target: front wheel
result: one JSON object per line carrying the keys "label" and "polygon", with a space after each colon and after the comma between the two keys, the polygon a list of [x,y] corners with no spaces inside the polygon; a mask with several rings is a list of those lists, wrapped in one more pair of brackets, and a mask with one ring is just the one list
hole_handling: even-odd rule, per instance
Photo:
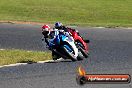
{"label": "front wheel", "polygon": [[61,57],[54,51],[52,51],[52,59],[55,60],[59,59]]}
{"label": "front wheel", "polygon": [[83,56],[79,55],[78,54],[77,60],[79,61],[83,60]]}
{"label": "front wheel", "polygon": [[79,49],[85,58],[87,58],[89,56],[89,52],[87,51],[86,51],[80,47],[79,48]]}
{"label": "front wheel", "polygon": [[65,55],[67,55],[67,58],[69,58],[73,61],[77,61],[77,58],[75,57],[73,52],[69,52],[69,50],[65,47],[63,45],[62,50],[63,50]]}

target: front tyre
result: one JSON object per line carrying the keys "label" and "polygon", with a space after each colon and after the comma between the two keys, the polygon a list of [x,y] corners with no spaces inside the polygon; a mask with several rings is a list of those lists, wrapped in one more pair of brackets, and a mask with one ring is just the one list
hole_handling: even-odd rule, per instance
{"label": "front tyre", "polygon": [[55,60],[59,59],[61,57],[54,51],[52,51],[52,59]]}
{"label": "front tyre", "polygon": [[85,58],[87,58],[89,56],[89,52],[86,51],[80,47],[79,48],[79,49]]}
{"label": "front tyre", "polygon": [[69,50],[65,47],[63,45],[62,50],[63,50],[65,55],[73,61],[77,61],[77,59],[74,55],[73,52],[69,52]]}
{"label": "front tyre", "polygon": [[79,61],[83,60],[83,56],[79,55],[78,54],[77,60]]}
{"label": "front tyre", "polygon": [[83,45],[80,41],[76,41],[76,46],[77,46],[79,51],[81,51],[81,52],[86,59],[89,55],[89,52],[85,50]]}
{"label": "front tyre", "polygon": [[80,61],[84,59],[84,57],[81,51],[78,49],[78,53],[77,60]]}

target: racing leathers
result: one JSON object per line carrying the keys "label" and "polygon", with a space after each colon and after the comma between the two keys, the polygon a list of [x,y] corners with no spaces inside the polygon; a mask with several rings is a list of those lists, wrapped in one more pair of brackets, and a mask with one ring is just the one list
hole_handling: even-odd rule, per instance
{"label": "racing leathers", "polygon": [[[46,35],[45,36],[42,32],[43,35],[42,40],[43,43],[46,42],[48,48],[50,45],[49,46],[49,42],[50,42],[54,40],[55,38],[59,33],[60,32],[56,29],[55,29],[51,31],[50,32],[50,33]],[[50,49],[51,48],[49,48],[49,49]]]}

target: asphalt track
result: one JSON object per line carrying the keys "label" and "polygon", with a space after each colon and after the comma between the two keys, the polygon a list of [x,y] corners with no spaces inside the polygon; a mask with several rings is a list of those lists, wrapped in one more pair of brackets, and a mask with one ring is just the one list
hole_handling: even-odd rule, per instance
{"label": "asphalt track", "polygon": [[[90,39],[90,57],[82,61],[76,62],[71,62],[67,61],[54,63],[49,63],[37,64],[37,63],[25,65],[24,66],[6,67],[0,68],[0,88],[132,88],[131,82],[130,84],[87,84],[83,86],[78,85],[76,82],[77,69],[80,65],[85,69],[88,74],[96,73],[103,74],[109,74],[113,73],[120,74],[130,74],[132,77],[132,30],[128,29],[112,29],[100,28],[102,29],[94,28],[77,28],[85,39]],[[13,49],[11,48],[19,49],[34,50],[41,51],[48,50],[42,45],[41,40],[41,26],[37,25],[29,25],[9,24],[0,24],[0,48],[5,49]]]}

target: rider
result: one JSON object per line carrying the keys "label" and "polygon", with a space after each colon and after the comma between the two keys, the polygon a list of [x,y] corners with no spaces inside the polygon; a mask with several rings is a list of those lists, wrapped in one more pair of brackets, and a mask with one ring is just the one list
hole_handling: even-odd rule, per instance
{"label": "rider", "polygon": [[42,41],[46,40],[45,41],[48,46],[48,49],[51,50],[52,50],[52,56],[53,60],[57,60],[59,58],[56,52],[51,49],[53,48],[49,47],[50,45],[50,43],[49,42],[54,40],[54,38],[58,35],[59,31],[57,30],[55,30],[51,29],[49,25],[43,25],[42,28],[42,34],[44,35],[42,39]]}
{"label": "rider", "polygon": [[59,33],[57,29],[55,30],[51,29],[49,25],[43,25],[42,28],[42,34],[44,35],[42,39],[43,41],[45,38],[45,41],[49,47],[49,40],[53,40],[58,34]]}
{"label": "rider", "polygon": [[42,28],[42,33],[44,36],[43,35],[42,40],[43,42],[45,38],[45,42],[48,44],[46,45],[49,45],[48,38],[50,33],[50,29],[49,25],[43,25]]}
{"label": "rider", "polygon": [[60,22],[56,22],[55,24],[55,28],[59,30],[64,30],[66,33],[66,35],[71,35],[71,32],[70,34],[69,30],[73,30],[77,32],[80,37],[79,31],[78,33],[78,30],[73,29],[65,26]]}

